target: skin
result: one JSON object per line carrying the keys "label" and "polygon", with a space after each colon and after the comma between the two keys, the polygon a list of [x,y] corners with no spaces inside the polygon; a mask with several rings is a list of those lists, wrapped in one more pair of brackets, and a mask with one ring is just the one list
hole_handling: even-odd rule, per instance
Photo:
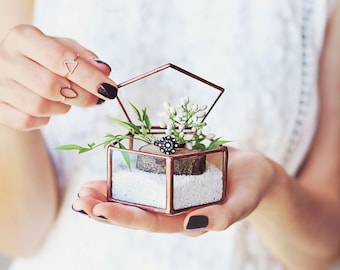
{"label": "skin", "polygon": [[[41,134],[39,128],[47,124],[50,118],[55,115],[67,113],[72,105],[86,107],[95,105],[98,99],[108,99],[97,93],[98,85],[104,82],[115,85],[108,77],[110,70],[106,65],[99,64],[92,59],[96,55],[72,40],[45,36],[41,31],[27,24],[31,23],[32,15],[33,1],[15,0],[6,1],[0,0],[0,21],[0,85],[0,210],[2,214],[0,218],[0,251],[11,257],[25,257],[33,255],[38,249],[53,223],[59,207],[59,194],[56,182],[56,176]],[[60,58],[74,60],[78,52],[81,56],[76,59],[79,63],[74,73],[69,75],[65,79],[66,71]],[[64,99],[59,92],[60,88],[70,86],[78,93],[77,99],[67,99],[61,103]]]}
{"label": "skin", "polygon": [[[340,258],[340,236],[338,232],[340,227],[340,151],[340,102],[340,55],[338,51],[340,44],[340,4],[338,0],[336,10],[329,23],[320,64],[319,82],[320,114],[317,132],[303,167],[297,177],[290,177],[282,167],[260,153],[230,149],[228,173],[229,188],[227,202],[222,205],[213,205],[172,217],[145,211],[139,208],[106,202],[106,182],[102,180],[89,182],[82,187],[73,205],[73,210],[85,212],[92,218],[105,223],[153,232],[180,233],[193,237],[212,231],[225,230],[232,224],[245,218],[249,219],[275,257],[289,269],[326,269]],[[107,99],[96,92],[98,85],[104,82],[115,85],[108,77],[109,73],[108,67],[92,60],[95,54],[72,40],[46,36],[37,29],[30,26],[33,1],[15,0],[1,0],[0,19],[0,125],[0,212],[0,251],[12,257],[32,256],[39,248],[54,221],[59,205],[56,177],[39,129],[46,124],[54,115],[67,113],[71,106],[93,106],[99,98]],[[190,217],[199,215],[207,216],[209,220],[208,226],[200,230],[188,231],[186,226]],[[73,74],[66,75],[65,68],[60,59],[75,59],[77,52],[79,64]],[[78,93],[77,99],[63,99],[58,90],[69,85]]]}

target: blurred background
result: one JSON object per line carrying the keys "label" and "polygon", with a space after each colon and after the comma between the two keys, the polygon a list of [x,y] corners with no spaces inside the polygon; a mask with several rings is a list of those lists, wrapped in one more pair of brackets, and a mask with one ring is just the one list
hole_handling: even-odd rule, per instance
{"label": "blurred background", "polygon": [[8,269],[10,262],[8,259],[4,257],[0,254],[0,270],[4,270]]}

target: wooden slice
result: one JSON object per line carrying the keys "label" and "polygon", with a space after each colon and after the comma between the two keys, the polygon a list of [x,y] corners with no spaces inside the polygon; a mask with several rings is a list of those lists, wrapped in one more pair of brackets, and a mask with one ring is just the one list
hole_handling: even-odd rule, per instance
{"label": "wooden slice", "polygon": [[[198,150],[190,150],[183,148],[178,148],[175,153],[176,157],[174,161],[174,175],[200,175],[205,171],[206,167],[206,155],[201,155],[183,158],[177,156],[181,154],[185,154],[194,152],[198,152]],[[160,152],[159,147],[152,145],[147,145],[140,148],[140,151],[159,155],[160,157],[151,156],[143,155],[137,155],[137,160],[136,165],[137,169],[142,170],[148,172],[160,174],[166,172],[166,158],[165,160],[166,155]]]}

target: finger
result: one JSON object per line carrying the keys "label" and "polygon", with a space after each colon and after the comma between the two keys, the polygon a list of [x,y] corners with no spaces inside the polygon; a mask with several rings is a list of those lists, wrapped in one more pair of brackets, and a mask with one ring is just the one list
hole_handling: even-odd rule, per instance
{"label": "finger", "polygon": [[185,215],[169,216],[144,210],[137,207],[130,206],[112,202],[106,202],[107,183],[103,180],[99,181],[94,181],[86,183],[81,189],[79,193],[80,198],[76,200],[73,206],[79,211],[83,210],[90,216],[104,218],[112,224],[120,226],[152,232],[177,233],[184,233],[183,224]]}
{"label": "finger", "polygon": [[[2,74],[4,78],[8,78],[7,81],[10,80],[16,81],[17,83],[22,85],[41,96],[47,99],[54,101],[61,101],[62,97],[58,91],[57,91],[60,87],[69,85],[69,81],[49,71],[38,64],[27,58],[19,54],[14,54],[1,59],[1,66],[6,67],[2,69]],[[4,82],[1,83],[5,86]]]}
{"label": "finger", "polygon": [[73,82],[93,94],[105,100],[115,98],[117,94],[117,87],[115,83],[99,70],[95,68],[80,56],[78,52],[75,52],[65,46],[57,40],[44,35],[42,32],[35,28],[31,27],[21,27],[23,26],[14,28],[11,33],[9,45],[22,44],[26,45],[20,47],[20,52],[31,59],[36,62],[62,77],[66,77]]}
{"label": "finger", "polygon": [[96,190],[98,192],[104,196],[106,196],[107,190],[107,181],[103,180],[98,180],[94,181],[90,181],[86,183],[83,185],[81,191],[84,188],[88,188]]}
{"label": "finger", "polygon": [[[48,117],[35,117],[31,115],[29,115],[18,110],[10,105],[3,102],[0,102],[0,123],[17,130],[27,131],[41,128],[43,126],[48,124],[50,118]],[[12,117],[5,117],[3,116],[8,116],[9,115]]]}
{"label": "finger", "polygon": [[230,193],[228,199],[226,203],[222,204],[213,205],[201,208],[190,212],[184,221],[184,228],[192,235],[198,235],[202,232],[213,231],[221,231],[226,229],[230,226],[236,222],[241,220],[248,216],[257,206],[258,202],[251,198],[251,195],[249,195],[249,188],[247,192],[240,188],[234,192]]}
{"label": "finger", "polygon": [[94,206],[97,204],[102,203],[102,201],[95,198],[89,197],[85,197],[77,199],[76,199],[72,205],[72,209],[79,212],[82,211],[86,213],[88,215],[93,215],[92,211]]}
{"label": "finger", "polygon": [[69,111],[70,106],[63,104],[59,102],[55,102],[45,99],[14,81],[7,81],[7,87],[11,90],[4,91],[0,91],[0,100],[8,104],[22,112],[32,116],[41,117],[50,117],[48,116],[63,114]]}
{"label": "finger", "polygon": [[71,82],[72,81],[68,81],[68,85],[59,87],[59,89],[55,92],[59,92],[59,94],[62,98],[61,102],[68,105],[72,106],[87,107],[92,106],[96,104],[100,104],[104,102],[104,100],[90,93],[76,84]]}
{"label": "finger", "polygon": [[79,198],[90,197],[103,202],[106,202],[107,200],[106,194],[104,194],[100,192],[96,189],[91,187],[82,187],[78,194],[78,196]]}
{"label": "finger", "polygon": [[[115,83],[106,76],[100,71],[91,65],[82,57],[78,53],[71,58],[65,58],[69,56],[65,52],[60,59],[55,59],[54,61],[59,62],[63,61],[64,69],[64,74],[66,71],[66,74],[62,76],[67,78],[71,81],[95,95],[101,98],[106,99],[114,99],[117,95],[117,87]],[[56,71],[59,75],[62,72]],[[54,72],[53,67],[50,67]]]}
{"label": "finger", "polygon": [[183,225],[184,215],[170,216],[165,215],[147,211],[136,207],[125,205],[118,203],[106,202],[108,203],[101,203],[94,206],[93,211],[93,215],[107,218],[111,223],[121,226],[126,227],[142,230],[150,232],[173,233],[183,232],[182,223]]}
{"label": "finger", "polygon": [[109,75],[111,71],[111,67],[105,62],[100,59],[94,52],[83,47],[77,42],[73,40],[65,38],[58,38],[58,41],[63,44],[67,47],[71,49],[73,51],[78,52],[80,56],[84,58],[88,63],[99,69],[107,76]]}
{"label": "finger", "polygon": [[[62,102],[69,105],[80,106],[84,107],[93,105],[98,102],[98,97],[91,94],[77,85],[71,82],[67,79],[61,77],[53,73],[22,55],[15,55],[2,64],[7,66],[2,75],[15,80],[37,94],[45,98],[53,101]],[[12,89],[9,85],[6,87]],[[12,77],[14,73],[16,77]],[[20,62],[20,65],[16,64]]]}

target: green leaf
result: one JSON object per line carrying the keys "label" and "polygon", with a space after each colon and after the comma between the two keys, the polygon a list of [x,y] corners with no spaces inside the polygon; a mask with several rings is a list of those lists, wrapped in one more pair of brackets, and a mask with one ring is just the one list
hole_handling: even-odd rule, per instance
{"label": "green leaf", "polygon": [[147,135],[147,131],[145,127],[146,126],[141,126],[141,134],[142,132],[143,136],[146,136]]}
{"label": "green leaf", "polygon": [[[121,154],[128,168],[131,170],[131,162],[129,153],[125,152],[122,151]],[[123,149],[127,149],[126,148],[122,143],[118,142],[118,144],[119,148]]]}
{"label": "green leaf", "polygon": [[138,120],[142,122],[143,121],[140,113],[137,107],[130,102],[129,103],[130,105],[134,111],[137,116]]}
{"label": "green leaf", "polygon": [[127,129],[129,131],[134,134],[141,134],[140,128],[134,124],[129,122],[123,121],[116,118],[111,118],[111,120],[123,127]]}
{"label": "green leaf", "polygon": [[148,144],[150,144],[152,141],[152,137],[148,135],[141,134],[139,135],[134,136],[134,139],[137,140],[144,142]]}
{"label": "green leaf", "polygon": [[150,119],[147,113],[147,110],[145,109],[142,110],[143,114],[143,121],[145,124],[149,132],[151,130],[152,126]]}
{"label": "green leaf", "polygon": [[214,139],[209,145],[207,148],[209,150],[213,149],[230,141],[226,140],[222,140],[220,136],[219,138]]}
{"label": "green leaf", "polygon": [[89,151],[93,149],[93,146],[89,147],[84,147],[79,145],[73,144],[69,144],[67,145],[62,145],[58,147],[54,148],[57,150],[77,150],[79,154],[85,152]]}
{"label": "green leaf", "polygon": [[206,148],[206,146],[205,145],[201,143],[196,143],[198,144],[193,145],[193,149],[201,150],[205,150]]}

